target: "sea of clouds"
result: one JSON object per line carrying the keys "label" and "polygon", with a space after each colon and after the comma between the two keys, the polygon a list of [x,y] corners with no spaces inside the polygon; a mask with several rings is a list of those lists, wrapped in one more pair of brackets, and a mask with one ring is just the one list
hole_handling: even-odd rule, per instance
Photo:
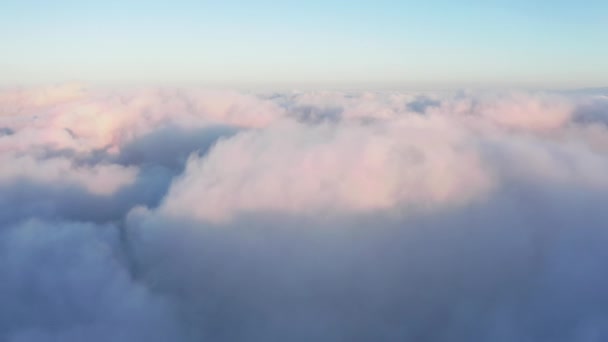
{"label": "sea of clouds", "polygon": [[65,84],[57,87],[0,88],[0,342],[42,341],[396,341],[591,342],[608,340],[608,90],[578,92],[456,91],[421,92],[349,91],[231,92],[189,88],[107,88]]}

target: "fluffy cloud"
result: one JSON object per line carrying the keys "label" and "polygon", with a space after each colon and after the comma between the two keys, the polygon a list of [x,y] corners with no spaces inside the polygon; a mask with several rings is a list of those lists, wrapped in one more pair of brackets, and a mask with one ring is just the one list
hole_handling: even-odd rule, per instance
{"label": "fluffy cloud", "polygon": [[608,104],[602,94],[501,92],[304,92],[248,94],[190,89],[108,89],[71,86],[41,89],[4,89],[0,96],[0,278],[0,341],[102,340],[210,341],[372,341],[602,341],[608,338],[607,273],[608,214],[603,206],[608,200]]}
{"label": "fluffy cloud", "polygon": [[180,216],[191,216],[213,221],[222,219],[236,212],[277,211],[283,213],[331,213],[364,212],[447,203],[462,203],[482,195],[492,187],[492,174],[484,172],[476,146],[477,141],[441,118],[412,117],[370,125],[352,124],[312,126],[293,123],[278,124],[261,131],[246,132],[221,142],[205,157],[194,156],[189,160],[184,174],[175,181],[161,210]]}
{"label": "fluffy cloud", "polygon": [[169,303],[132,279],[121,260],[115,227],[73,223],[27,221],[15,226],[4,227],[0,234],[0,271],[3,276],[0,286],[0,297],[3,305],[0,309],[0,339],[8,341],[105,341],[110,336],[112,340],[125,341],[141,340],[158,341],[168,341],[180,332]]}

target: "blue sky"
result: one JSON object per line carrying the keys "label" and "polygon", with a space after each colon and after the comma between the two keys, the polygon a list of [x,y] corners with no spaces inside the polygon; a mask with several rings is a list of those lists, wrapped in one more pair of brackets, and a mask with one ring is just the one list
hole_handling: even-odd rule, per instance
{"label": "blue sky", "polygon": [[338,1],[334,0],[284,1],[209,1],[169,0],[163,1],[1,0],[0,8],[0,83],[13,84],[77,81],[108,83],[185,83],[235,86],[266,85],[446,87],[465,86],[594,87],[608,85],[608,1],[489,0],[449,1]]}

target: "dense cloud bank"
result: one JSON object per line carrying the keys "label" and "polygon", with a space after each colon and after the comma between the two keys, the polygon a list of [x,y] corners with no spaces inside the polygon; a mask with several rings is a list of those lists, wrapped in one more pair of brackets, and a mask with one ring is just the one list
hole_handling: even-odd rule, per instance
{"label": "dense cloud bank", "polygon": [[608,337],[608,93],[472,92],[319,92],[245,93],[191,89],[105,89],[73,86],[0,90],[0,341],[585,341],[606,341]]}

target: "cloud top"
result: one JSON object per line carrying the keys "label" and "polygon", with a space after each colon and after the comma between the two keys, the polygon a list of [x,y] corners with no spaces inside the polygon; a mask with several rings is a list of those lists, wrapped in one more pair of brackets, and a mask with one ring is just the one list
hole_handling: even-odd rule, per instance
{"label": "cloud top", "polygon": [[604,207],[608,197],[608,101],[596,93],[481,92],[321,92],[245,93],[184,88],[105,89],[78,85],[0,90],[0,303],[0,341],[203,341],[370,341],[604,341],[608,336],[606,252],[608,215]]}

